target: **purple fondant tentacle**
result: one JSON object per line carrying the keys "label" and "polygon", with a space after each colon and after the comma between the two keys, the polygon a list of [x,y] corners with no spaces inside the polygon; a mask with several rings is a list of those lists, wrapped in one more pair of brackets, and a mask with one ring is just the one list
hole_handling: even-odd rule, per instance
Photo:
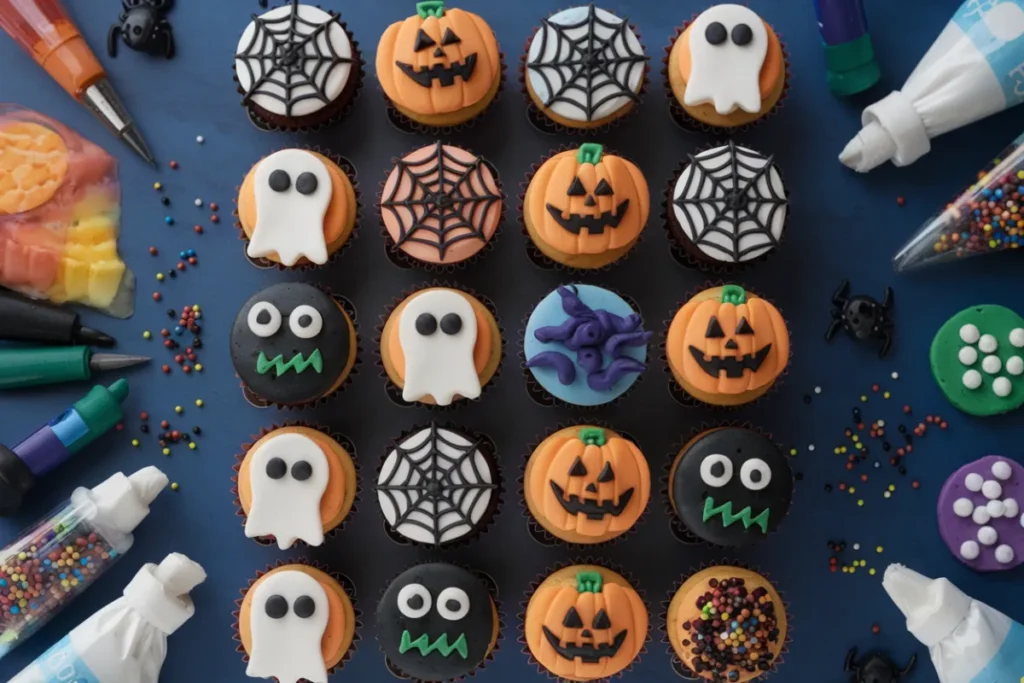
{"label": "purple fondant tentacle", "polygon": [[582,348],[577,353],[577,363],[588,374],[600,371],[603,363],[603,357],[599,350],[595,348]]}
{"label": "purple fondant tentacle", "polygon": [[577,351],[583,348],[592,347],[600,347],[607,337],[607,332],[596,319],[582,323],[574,332],[571,338],[563,342],[566,347],[571,350]]}
{"label": "purple fondant tentacle", "polygon": [[608,367],[599,372],[588,374],[587,383],[592,390],[600,392],[609,391],[618,380],[628,374],[641,372],[646,368],[645,364],[633,358],[624,357],[613,360]]}
{"label": "purple fondant tentacle", "polygon": [[641,324],[641,319],[639,315],[634,313],[624,317],[612,313],[603,309],[597,309],[594,313],[604,328],[616,333],[620,333],[633,331],[638,329]]}
{"label": "purple fondant tentacle", "polygon": [[559,382],[563,385],[570,385],[575,381],[576,375],[576,370],[575,366],[570,358],[559,352],[555,351],[546,351],[537,354],[527,361],[527,367],[542,367],[551,368],[556,371]]}
{"label": "purple fondant tentacle", "polygon": [[568,287],[561,286],[557,290],[562,300],[562,308],[565,313],[573,317],[582,317],[593,318],[595,312],[582,301],[574,290]]}
{"label": "purple fondant tentacle", "polygon": [[621,355],[623,347],[634,346],[640,346],[648,343],[654,333],[648,331],[638,330],[635,331],[612,335],[604,342],[604,353],[608,355],[612,358],[617,358]]}
{"label": "purple fondant tentacle", "polygon": [[577,328],[586,321],[578,318],[571,318],[557,326],[547,326],[538,328],[534,333],[535,338],[540,342],[545,343],[553,341],[564,341],[570,339]]}

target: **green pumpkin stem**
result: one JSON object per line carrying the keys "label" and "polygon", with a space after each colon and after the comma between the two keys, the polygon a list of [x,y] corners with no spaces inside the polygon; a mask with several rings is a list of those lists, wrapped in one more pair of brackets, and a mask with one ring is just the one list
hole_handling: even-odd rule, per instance
{"label": "green pumpkin stem", "polygon": [[577,573],[577,593],[600,593],[603,586],[603,578],[599,573],[587,571]]}
{"label": "green pumpkin stem", "polygon": [[740,305],[746,303],[746,295],[745,291],[742,287],[735,285],[726,285],[722,288],[721,303],[730,303],[736,305]]}
{"label": "green pumpkin stem", "polygon": [[416,4],[416,10],[418,15],[421,19],[425,19],[429,17],[443,18],[445,9],[443,0],[425,0]]}
{"label": "green pumpkin stem", "polygon": [[580,440],[586,445],[604,446],[607,442],[605,431],[600,428],[584,428],[580,430],[579,435]]}
{"label": "green pumpkin stem", "polygon": [[596,143],[584,143],[579,148],[577,154],[577,160],[579,164],[588,164],[595,165],[600,162],[603,152],[603,146]]}

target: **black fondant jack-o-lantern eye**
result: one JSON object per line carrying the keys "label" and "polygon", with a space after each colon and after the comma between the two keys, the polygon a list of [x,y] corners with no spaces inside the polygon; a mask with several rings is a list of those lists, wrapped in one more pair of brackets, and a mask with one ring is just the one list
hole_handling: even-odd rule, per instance
{"label": "black fondant jack-o-lantern eye", "polygon": [[567,196],[583,196],[587,194],[586,190],[583,184],[577,176],[571,184],[567,192]]}
{"label": "black fondant jack-o-lantern eye", "polygon": [[603,467],[597,478],[597,483],[607,483],[615,480],[614,472],[611,467],[610,463],[606,462]]}
{"label": "black fondant jack-o-lantern eye", "polygon": [[587,470],[580,457],[576,457],[571,466],[568,473],[569,477],[581,477],[587,475]]}
{"label": "black fondant jack-o-lantern eye", "polygon": [[436,45],[436,43],[422,28],[418,30],[413,48],[415,52],[419,52],[425,49]]}
{"label": "black fondant jack-o-lantern eye", "polygon": [[610,196],[614,194],[614,192],[611,186],[606,179],[601,179],[594,191],[594,195],[599,196]]}
{"label": "black fondant jack-o-lantern eye", "polygon": [[708,326],[705,335],[705,337],[709,339],[724,338],[725,334],[716,316],[712,316],[709,320]]}
{"label": "black fondant jack-o-lantern eye", "polygon": [[752,335],[756,333],[745,317],[742,317],[739,322],[735,334],[738,335]]}
{"label": "black fondant jack-o-lantern eye", "polygon": [[442,46],[447,46],[453,44],[461,43],[461,39],[453,32],[451,28],[446,28],[445,32],[442,38]]}
{"label": "black fondant jack-o-lantern eye", "polygon": [[[575,607],[571,606],[566,613],[562,623],[564,628],[581,629],[585,627],[581,617]],[[606,611],[602,607],[595,615],[591,627],[596,630],[606,630],[612,628],[611,620]]]}
{"label": "black fondant jack-o-lantern eye", "polygon": [[600,609],[595,615],[593,623],[593,628],[599,630],[610,629],[612,626],[610,619],[607,613],[604,609]]}

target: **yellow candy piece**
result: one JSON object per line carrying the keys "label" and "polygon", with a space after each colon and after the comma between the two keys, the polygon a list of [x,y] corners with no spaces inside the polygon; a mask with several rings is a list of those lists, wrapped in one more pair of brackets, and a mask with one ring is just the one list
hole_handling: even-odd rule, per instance
{"label": "yellow candy piece", "polygon": [[106,308],[114,301],[126,269],[125,264],[118,260],[110,260],[92,266],[90,274],[87,303],[98,308]]}

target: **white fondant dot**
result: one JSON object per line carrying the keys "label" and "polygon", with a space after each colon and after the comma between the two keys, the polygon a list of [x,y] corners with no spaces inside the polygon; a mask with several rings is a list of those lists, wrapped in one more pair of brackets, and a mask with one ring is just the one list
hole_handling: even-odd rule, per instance
{"label": "white fondant dot", "polygon": [[1017,501],[1012,498],[1008,498],[1003,501],[1004,509],[1004,516],[1007,518],[1015,518],[1021,512]]}
{"label": "white fondant dot", "polygon": [[990,500],[986,505],[987,510],[993,519],[997,519],[1003,516],[1005,512],[1005,506],[1003,502],[999,500]]}
{"label": "white fondant dot", "polygon": [[994,355],[987,355],[982,362],[982,367],[985,372],[989,374],[996,374],[1002,369],[1002,363],[999,357]]}
{"label": "white fondant dot", "polygon": [[962,380],[963,384],[967,389],[972,390],[978,389],[982,383],[982,376],[977,370],[969,369],[963,375]]}
{"label": "white fondant dot", "polygon": [[969,560],[977,559],[980,553],[980,549],[977,543],[971,539],[967,541],[963,542],[960,548],[960,554],[964,559]]}
{"label": "white fondant dot", "polygon": [[1018,376],[1024,373],[1024,360],[1019,356],[1013,356],[1007,360],[1005,366],[1008,373],[1015,376]]}
{"label": "white fondant dot", "polygon": [[970,517],[974,510],[974,506],[971,500],[967,498],[958,498],[953,505],[953,510],[956,515],[963,518]]}
{"label": "white fondant dot", "polygon": [[1005,377],[998,377],[993,381],[992,388],[993,392],[999,397],[1008,397],[1012,390],[1012,386],[1010,380]]}
{"label": "white fondant dot", "polygon": [[984,483],[984,479],[979,473],[971,473],[965,476],[964,484],[967,489],[972,492],[980,492]]}
{"label": "white fondant dot", "polygon": [[982,490],[983,495],[990,500],[995,500],[1001,497],[1002,493],[1002,486],[998,481],[992,480],[988,480],[983,483]]}
{"label": "white fondant dot", "polygon": [[958,358],[961,364],[969,366],[974,364],[977,360],[978,356],[977,350],[972,346],[965,346],[960,349],[958,353]]}
{"label": "white fondant dot", "polygon": [[998,540],[998,534],[994,528],[990,526],[983,526],[978,530],[977,537],[980,543],[986,546],[993,546]]}
{"label": "white fondant dot", "polygon": [[1005,481],[1010,479],[1012,475],[1012,469],[1009,463],[1003,460],[997,460],[992,466],[991,471],[993,475],[999,480]]}
{"label": "white fondant dot", "polygon": [[959,331],[959,335],[962,341],[969,344],[973,344],[979,341],[980,335],[979,329],[973,324],[964,324]]}
{"label": "white fondant dot", "polygon": [[860,545],[859,543],[855,543],[853,546],[853,550],[858,551],[860,550]]}
{"label": "white fondant dot", "polygon": [[1014,328],[1009,335],[1009,340],[1012,345],[1017,348],[1024,348],[1024,328]]}
{"label": "white fondant dot", "polygon": [[990,334],[986,334],[980,337],[978,344],[979,350],[984,353],[994,353],[998,348],[998,343],[995,337]]}
{"label": "white fondant dot", "polygon": [[1004,544],[996,548],[994,553],[996,561],[1002,564],[1008,564],[1014,560],[1015,556],[1015,552],[1011,546]]}
{"label": "white fondant dot", "polygon": [[972,514],[972,519],[977,525],[982,526],[986,524],[991,520],[991,516],[986,507],[984,506],[976,506]]}

